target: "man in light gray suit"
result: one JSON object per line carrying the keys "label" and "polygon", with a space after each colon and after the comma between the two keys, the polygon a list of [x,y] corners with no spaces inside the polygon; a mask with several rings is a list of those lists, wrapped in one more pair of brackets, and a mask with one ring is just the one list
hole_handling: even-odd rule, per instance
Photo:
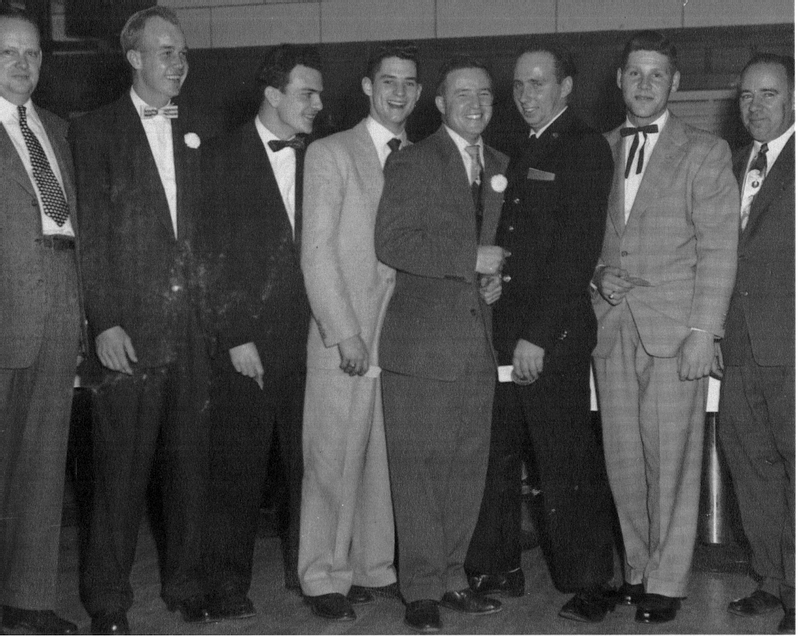
{"label": "man in light gray suit", "polygon": [[314,319],[310,325],[303,431],[304,474],[302,495],[299,567],[300,583],[314,614],[334,620],[354,620],[353,604],[371,603],[375,594],[395,587],[393,522],[378,366],[378,342],[385,311],[394,287],[395,271],[377,260],[374,247],[375,218],[383,186],[383,166],[389,155],[408,143],[404,127],[421,94],[416,46],[399,43],[378,47],[371,56],[361,85],[370,102],[370,115],[353,128],[313,143],[306,152],[302,268]]}
{"label": "man in light gray suit", "polygon": [[0,228],[0,598],[3,628],[50,634],[72,634],[78,627],[54,614],[65,462],[73,384],[80,337],[79,287],[75,253],[75,199],[70,154],[66,139],[66,122],[33,104],[30,98],[38,82],[42,56],[38,26],[27,13],[0,5]]}

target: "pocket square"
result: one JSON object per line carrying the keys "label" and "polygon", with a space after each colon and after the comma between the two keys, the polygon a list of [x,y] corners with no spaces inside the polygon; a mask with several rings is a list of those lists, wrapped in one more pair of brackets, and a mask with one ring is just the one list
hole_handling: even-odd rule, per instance
{"label": "pocket square", "polygon": [[534,168],[529,168],[527,176],[527,179],[534,180],[551,181],[555,181],[555,174],[550,172],[544,171]]}

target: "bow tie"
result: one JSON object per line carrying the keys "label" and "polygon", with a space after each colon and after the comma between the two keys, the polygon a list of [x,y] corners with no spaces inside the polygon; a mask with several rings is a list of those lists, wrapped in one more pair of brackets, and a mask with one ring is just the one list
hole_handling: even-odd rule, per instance
{"label": "bow tie", "polygon": [[644,126],[638,127],[623,127],[620,132],[621,136],[625,137],[639,133],[647,134],[650,133],[658,133],[658,126],[654,124]]}
{"label": "bow tie", "polygon": [[142,119],[149,119],[155,117],[160,114],[169,119],[174,119],[178,117],[178,105],[169,104],[161,108],[158,108],[146,106],[142,106],[141,111],[141,115]]}
{"label": "bow tie", "polygon": [[305,146],[305,141],[301,136],[296,136],[287,140],[271,140],[267,143],[273,152],[277,152],[288,147],[297,150],[303,150]]}

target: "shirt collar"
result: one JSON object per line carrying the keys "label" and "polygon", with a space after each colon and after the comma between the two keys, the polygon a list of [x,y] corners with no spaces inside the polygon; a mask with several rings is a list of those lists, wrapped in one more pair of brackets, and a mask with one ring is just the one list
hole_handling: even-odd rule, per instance
{"label": "shirt collar", "polygon": [[478,145],[480,149],[481,155],[483,154],[483,141],[481,136],[475,144],[470,143],[449,127],[445,123],[445,128],[450,137],[451,137],[457,146],[460,152],[466,153],[466,147],[473,145]]}
{"label": "shirt collar", "polygon": [[404,146],[407,142],[407,136],[404,129],[399,135],[396,135],[381,124],[370,115],[367,117],[366,126],[368,131],[376,147],[381,147],[386,144],[393,138],[399,138]]}
{"label": "shirt collar", "polygon": [[[18,105],[14,104],[2,97],[0,97],[0,121],[10,121],[8,120],[18,121]],[[30,98],[23,104],[26,108],[26,112],[29,117],[32,115],[36,116],[35,110]]]}
{"label": "shirt collar", "polygon": [[[144,101],[138,94],[132,86],[129,93],[134,106],[141,119],[142,113],[144,108],[156,108],[149,104]],[[152,121],[156,118],[152,118],[145,121]],[[166,105],[170,105],[172,103],[171,101]]]}
{"label": "shirt collar", "polygon": [[[669,110],[665,110],[665,112],[658,118],[651,123],[658,126],[658,133],[649,133],[648,137],[651,138],[657,137],[663,130],[667,120],[669,116]],[[631,122],[627,116],[625,126],[636,128],[637,126]]]}
{"label": "shirt collar", "polygon": [[534,136],[538,139],[567,109],[568,105],[563,108],[543,127],[537,132],[532,129],[530,131],[529,137]]}
{"label": "shirt collar", "polygon": [[793,123],[782,135],[768,142],[760,142],[753,139],[753,146],[751,152],[751,157],[753,153],[758,153],[763,143],[768,143],[768,156],[770,165],[776,160],[795,130],[795,124]]}

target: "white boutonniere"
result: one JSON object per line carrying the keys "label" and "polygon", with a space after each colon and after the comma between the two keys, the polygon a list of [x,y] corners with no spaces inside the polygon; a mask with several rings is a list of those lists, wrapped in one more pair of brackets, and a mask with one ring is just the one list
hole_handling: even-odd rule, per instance
{"label": "white boutonniere", "polygon": [[492,177],[490,183],[492,190],[499,193],[504,192],[507,187],[508,182],[505,176],[501,174],[497,174]]}
{"label": "white boutonniere", "polygon": [[198,149],[201,144],[201,141],[199,136],[195,133],[187,133],[184,137],[184,141],[187,147],[194,149]]}

